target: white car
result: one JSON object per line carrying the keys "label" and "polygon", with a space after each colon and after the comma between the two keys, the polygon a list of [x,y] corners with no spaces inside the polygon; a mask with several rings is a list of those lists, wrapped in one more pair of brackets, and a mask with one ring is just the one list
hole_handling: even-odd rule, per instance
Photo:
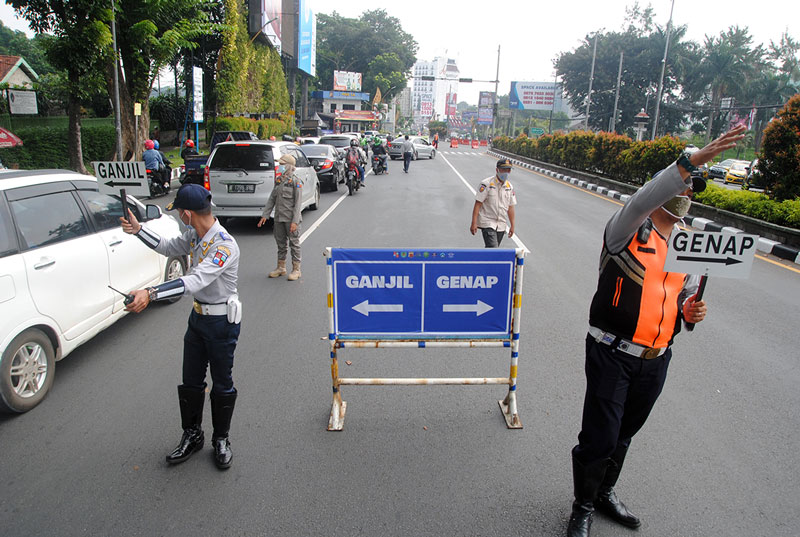
{"label": "white car", "polygon": [[294,157],[296,162],[295,175],[303,182],[301,210],[306,208],[316,210],[320,200],[320,187],[316,172],[312,164],[298,146],[292,142],[254,140],[242,142],[226,142],[218,144],[209,157],[206,169],[207,187],[212,194],[215,206],[212,211],[222,223],[229,217],[260,217],[272,191],[278,167],[278,160],[283,155],[288,154]]}
{"label": "white car", "polygon": [[[167,258],[150,249],[136,237],[123,233],[119,221],[122,211],[120,198],[99,193],[95,177],[60,170],[3,172],[0,179],[0,411],[22,413],[42,402],[53,382],[56,362],[125,315],[123,297],[110,289],[109,285],[126,293],[184,275],[186,257]],[[170,237],[180,235],[179,222],[153,205],[145,206],[129,195],[128,200],[131,210],[161,236]]]}

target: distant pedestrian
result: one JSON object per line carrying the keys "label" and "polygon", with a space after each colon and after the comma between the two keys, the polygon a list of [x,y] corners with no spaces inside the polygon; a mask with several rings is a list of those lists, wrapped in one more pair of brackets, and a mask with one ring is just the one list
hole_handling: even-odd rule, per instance
{"label": "distant pedestrian", "polygon": [[296,161],[293,156],[287,154],[280,157],[278,171],[272,191],[257,226],[261,227],[269,217],[272,210],[275,209],[273,232],[278,251],[276,268],[267,274],[271,278],[276,278],[286,274],[286,259],[288,250],[291,249],[292,263],[292,270],[287,279],[293,281],[301,278],[301,258],[299,225],[301,221],[302,190],[303,184],[302,180],[294,174]]}
{"label": "distant pedestrian", "polygon": [[473,235],[481,229],[486,248],[498,248],[507,229],[509,238],[514,234],[516,200],[513,185],[507,180],[512,168],[511,160],[504,158],[497,161],[495,176],[482,181],[476,194],[472,215],[470,230]]}
{"label": "distant pedestrian", "polygon": [[404,172],[408,173],[409,166],[413,156],[414,149],[413,144],[410,140],[407,134],[404,136],[404,140],[402,148],[404,161]]}

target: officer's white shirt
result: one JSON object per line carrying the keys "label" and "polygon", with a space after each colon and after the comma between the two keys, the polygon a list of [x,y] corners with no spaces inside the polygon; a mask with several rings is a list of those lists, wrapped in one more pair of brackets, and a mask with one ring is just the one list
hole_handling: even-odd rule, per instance
{"label": "officer's white shirt", "polygon": [[482,181],[476,194],[475,200],[482,203],[479,211],[477,224],[479,228],[489,228],[504,232],[507,228],[507,216],[508,208],[517,204],[513,187],[509,181],[502,183],[498,177],[493,177]]}

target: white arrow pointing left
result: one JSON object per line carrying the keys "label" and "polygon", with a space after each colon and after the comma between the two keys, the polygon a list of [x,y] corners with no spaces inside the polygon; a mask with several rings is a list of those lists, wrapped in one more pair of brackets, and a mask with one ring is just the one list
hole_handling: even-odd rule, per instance
{"label": "white arrow pointing left", "polygon": [[493,309],[493,307],[479,300],[474,304],[443,304],[443,312],[475,312],[477,317]]}
{"label": "white arrow pointing left", "polygon": [[361,302],[351,308],[365,316],[369,316],[369,312],[403,312],[403,304],[369,304],[368,300]]}

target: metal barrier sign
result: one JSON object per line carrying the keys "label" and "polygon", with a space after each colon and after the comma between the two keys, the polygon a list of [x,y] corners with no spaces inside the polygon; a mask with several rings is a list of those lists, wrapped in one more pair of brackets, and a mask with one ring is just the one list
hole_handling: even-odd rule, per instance
{"label": "metal barrier sign", "polygon": [[[509,428],[521,428],[515,396],[519,338],[519,325],[524,251],[507,249],[351,249],[329,248],[325,251],[328,267],[328,302],[334,399],[328,429],[341,431],[346,406],[339,391],[340,385],[509,384],[509,396],[499,402]],[[337,349],[348,347],[362,348],[495,347],[511,347],[512,360],[509,376],[500,378],[394,379],[343,379],[338,376]]]}

